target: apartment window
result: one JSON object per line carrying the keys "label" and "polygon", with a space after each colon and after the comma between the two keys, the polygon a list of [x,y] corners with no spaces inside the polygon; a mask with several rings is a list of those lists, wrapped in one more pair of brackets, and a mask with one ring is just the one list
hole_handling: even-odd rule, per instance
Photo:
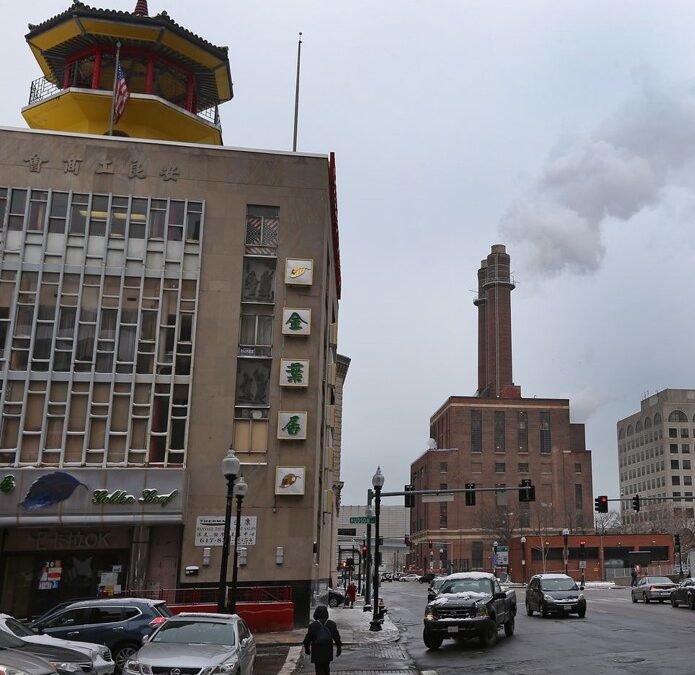
{"label": "apartment window", "polygon": [[274,297],[276,260],[273,258],[251,257],[246,256],[244,260],[242,295],[242,302],[274,303]]}
{"label": "apartment window", "polygon": [[686,475],[688,476],[683,476],[683,485],[688,486],[692,486],[692,476]]}
{"label": "apartment window", "polygon": [[278,243],[279,219],[279,207],[248,205],[246,219],[246,250],[247,254],[264,255],[275,255]]}
{"label": "apartment window", "polygon": [[671,465],[671,469],[679,469],[679,461],[677,460],[671,460],[670,465]]}
{"label": "apartment window", "polygon": [[273,315],[248,314],[242,314],[241,318],[240,333],[240,353],[246,355],[267,356],[271,356]]}
{"label": "apartment window", "polygon": [[505,411],[494,411],[494,445],[495,451],[505,451]]}
{"label": "apartment window", "polygon": [[483,541],[473,541],[471,544],[471,565],[472,569],[479,570],[483,568]]}
{"label": "apartment window", "polygon": [[541,454],[550,454],[551,450],[551,425],[550,414],[547,412],[540,412],[540,427],[539,431],[540,435],[540,450]]}
{"label": "apartment window", "polygon": [[690,448],[689,444],[685,443],[687,444],[681,444],[681,452],[684,454],[690,454]]}
{"label": "apartment window", "polygon": [[527,463],[518,463],[518,472],[521,473],[528,473],[529,471],[529,464]]}
{"label": "apartment window", "polygon": [[518,452],[528,452],[528,417],[526,411],[518,411],[517,416],[517,432]]}
{"label": "apartment window", "polygon": [[440,462],[439,467],[440,473],[447,473],[448,470],[448,466],[447,462]]}
{"label": "apartment window", "polygon": [[583,511],[583,488],[582,484],[575,484],[575,503],[577,511]]}
{"label": "apartment window", "polygon": [[690,470],[691,468],[691,460],[685,460],[685,458],[682,462],[682,468],[685,470]]}
{"label": "apartment window", "polygon": [[582,473],[582,464],[580,463],[574,463],[574,472],[577,473]]}
{"label": "apartment window", "polygon": [[677,429],[675,428],[669,428],[668,432],[669,438],[677,438]]}
{"label": "apartment window", "polygon": [[676,444],[671,444],[669,445],[670,453],[673,454],[677,454],[678,452],[678,445]]}
{"label": "apartment window", "polygon": [[506,469],[506,463],[499,462],[495,462],[495,473],[505,473]]}
{"label": "apartment window", "polygon": [[245,359],[241,358],[237,360],[236,402],[237,406],[269,406],[269,387],[271,363],[271,359]]}
{"label": "apartment window", "polygon": [[482,413],[478,410],[471,410],[471,452],[482,452]]}
{"label": "apartment window", "polygon": [[671,485],[681,485],[680,478],[680,476],[671,476]]}
{"label": "apartment window", "polygon": [[689,432],[688,428],[681,428],[680,431],[680,437],[683,438],[688,438],[689,436]]}

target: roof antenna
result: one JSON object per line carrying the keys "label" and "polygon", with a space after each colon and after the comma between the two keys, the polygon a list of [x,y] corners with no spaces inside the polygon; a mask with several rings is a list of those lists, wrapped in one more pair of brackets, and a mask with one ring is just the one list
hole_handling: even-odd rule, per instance
{"label": "roof antenna", "polygon": [[294,125],[293,144],[293,152],[296,152],[297,148],[297,139],[298,117],[299,95],[300,71],[302,36],[302,32],[299,32],[297,56],[296,88],[295,95]]}

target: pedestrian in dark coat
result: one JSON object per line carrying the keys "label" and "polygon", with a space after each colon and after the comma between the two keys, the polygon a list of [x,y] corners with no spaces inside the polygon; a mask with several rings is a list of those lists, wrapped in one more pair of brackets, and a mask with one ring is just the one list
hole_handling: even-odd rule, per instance
{"label": "pedestrian in dark coat", "polygon": [[311,654],[311,661],[315,666],[315,675],[330,675],[330,663],[333,658],[333,645],[335,644],[337,657],[341,655],[342,645],[340,635],[335,622],[328,618],[328,608],[324,605],[318,605],[314,612],[314,621],[310,624],[306,635],[303,641],[304,649],[306,654]]}

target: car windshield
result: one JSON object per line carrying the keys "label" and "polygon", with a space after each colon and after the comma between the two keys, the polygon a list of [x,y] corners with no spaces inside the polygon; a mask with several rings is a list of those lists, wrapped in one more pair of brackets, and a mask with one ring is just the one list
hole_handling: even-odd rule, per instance
{"label": "car windshield", "polygon": [[224,622],[198,621],[194,620],[187,621],[182,620],[166,622],[153,637],[151,641],[159,643],[198,644],[226,645],[231,646],[235,644],[234,626],[230,623]]}
{"label": "car windshield", "polygon": [[673,584],[672,580],[670,578],[664,577],[648,577],[647,582],[653,584]]}
{"label": "car windshield", "polygon": [[444,580],[440,589],[440,593],[444,594],[449,593],[456,593],[473,592],[490,594],[490,582],[485,579],[453,579],[451,580]]}
{"label": "car windshield", "polygon": [[26,644],[24,641],[10,634],[0,630],[0,648],[23,648]]}
{"label": "car windshield", "polygon": [[542,588],[546,591],[569,591],[578,590],[577,584],[572,579],[566,578],[551,578],[542,580]]}
{"label": "car windshield", "polygon": [[28,628],[15,619],[11,618],[7,618],[5,622],[6,627],[16,636],[21,637],[27,637],[36,635],[33,631]]}
{"label": "car windshield", "polygon": [[432,588],[436,591],[438,591],[444,583],[445,579],[437,579],[435,578],[432,582]]}

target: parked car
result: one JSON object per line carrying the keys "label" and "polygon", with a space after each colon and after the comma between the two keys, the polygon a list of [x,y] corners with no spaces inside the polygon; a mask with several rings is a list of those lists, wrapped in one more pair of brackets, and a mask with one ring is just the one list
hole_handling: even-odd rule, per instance
{"label": "parked car", "polygon": [[326,604],[331,607],[334,608],[344,604],[346,596],[343,590],[329,588],[324,594],[319,597],[319,602]]}
{"label": "parked car", "polygon": [[430,583],[428,590],[428,602],[431,602],[436,596],[438,594],[441,587],[446,578],[445,575],[441,577],[435,577]]}
{"label": "parked car", "polygon": [[385,572],[387,573],[382,573],[381,576],[380,581],[383,582],[391,582],[393,581],[393,577],[391,573]]}
{"label": "parked car", "polygon": [[143,636],[148,635],[171,615],[164,601],[138,598],[98,599],[77,602],[51,610],[30,624],[30,628],[52,636],[106,645],[111,650],[116,670],[120,671],[130,656],[140,648]]}
{"label": "parked car", "polygon": [[31,644],[15,636],[5,632],[0,632],[0,646],[21,653],[27,654],[44,659],[57,671],[58,675],[69,675],[84,674],[93,675],[93,663],[90,657],[81,652],[56,646]]}
{"label": "parked car", "polygon": [[399,581],[404,582],[416,582],[420,580],[420,575],[414,574],[407,574],[400,577]]}
{"label": "parked car", "polygon": [[91,643],[66,640],[43,634],[38,634],[10,615],[0,613],[0,630],[19,638],[29,643],[62,647],[83,653],[91,659],[94,672],[98,675],[110,675],[114,672],[115,666],[110,651],[107,647]]}
{"label": "parked car", "polygon": [[496,577],[490,573],[478,572],[455,573],[446,577],[436,598],[427,604],[424,620],[423,641],[428,649],[436,649],[440,647],[444,639],[464,639],[470,637],[478,637],[482,646],[489,646],[495,643],[499,628],[504,627],[505,633],[508,637],[514,634],[516,607],[516,595],[514,590],[503,591]]}
{"label": "parked car", "polygon": [[687,605],[691,610],[695,610],[695,578],[688,578],[680,582],[678,586],[670,592],[670,600],[673,607],[677,607],[681,604]]}
{"label": "parked car", "polygon": [[21,673],[28,675],[58,675],[52,664],[45,659],[33,655],[28,653],[4,647],[0,645],[0,670],[9,675],[13,673],[17,675]]}
{"label": "parked car", "polygon": [[145,637],[143,647],[125,663],[124,670],[125,675],[141,675],[145,673],[214,673],[234,675],[253,675],[256,652],[255,641],[245,622],[237,615],[202,613],[191,612],[179,614],[168,619],[151,635]]}
{"label": "parked car", "polygon": [[550,614],[559,614],[564,615],[575,613],[581,618],[585,618],[587,607],[586,598],[572,578],[564,574],[536,574],[529,580],[526,591],[525,603],[528,616],[532,616],[535,610],[544,617]]}
{"label": "parked car", "polygon": [[654,600],[662,603],[666,600],[670,599],[671,592],[677,587],[677,584],[667,577],[661,576],[644,576],[639,579],[636,585],[631,588],[631,597],[633,602],[636,603],[641,599],[647,604]]}

